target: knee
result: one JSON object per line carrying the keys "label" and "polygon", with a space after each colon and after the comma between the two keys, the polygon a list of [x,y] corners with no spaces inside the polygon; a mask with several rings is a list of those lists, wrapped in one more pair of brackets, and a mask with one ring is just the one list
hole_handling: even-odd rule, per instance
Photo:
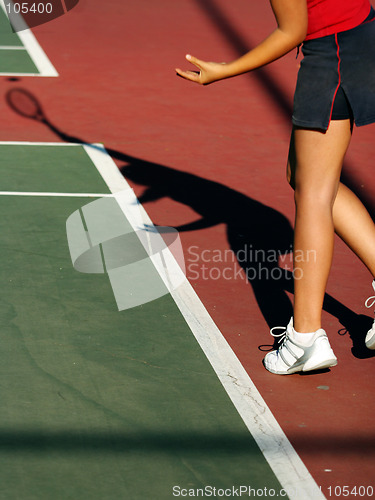
{"label": "knee", "polygon": [[304,206],[316,211],[325,210],[327,209],[331,211],[333,206],[336,194],[336,190],[326,185],[320,185],[314,186],[313,184],[305,185],[298,183],[294,188],[294,199],[296,207],[300,207]]}

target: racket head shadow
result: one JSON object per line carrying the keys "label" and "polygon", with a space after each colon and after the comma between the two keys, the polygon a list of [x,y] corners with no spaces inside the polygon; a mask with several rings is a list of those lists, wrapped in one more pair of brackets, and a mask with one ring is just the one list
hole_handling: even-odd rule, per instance
{"label": "racket head shadow", "polygon": [[32,93],[25,89],[21,88],[13,88],[8,91],[5,96],[5,99],[10,108],[18,114],[24,117],[38,121],[47,122],[44,112],[40,103],[36,97]]}

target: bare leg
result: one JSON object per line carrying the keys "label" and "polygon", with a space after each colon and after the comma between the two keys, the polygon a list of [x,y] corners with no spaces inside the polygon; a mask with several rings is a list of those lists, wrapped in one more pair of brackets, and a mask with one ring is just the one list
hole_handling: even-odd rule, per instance
{"label": "bare leg", "polygon": [[[335,232],[361,260],[375,279],[375,224],[363,204],[351,190],[341,183],[340,183],[333,207],[333,221]],[[287,168],[287,175],[288,181],[294,190],[295,188],[296,156],[294,144],[294,135],[292,135],[289,158]]]}
{"label": "bare leg", "polygon": [[369,270],[371,274],[375,277],[375,224],[367,211],[357,196],[344,185],[340,183],[338,191],[333,208],[333,218],[335,230],[338,235],[361,260]]}
{"label": "bare leg", "polygon": [[295,188],[295,198],[296,208],[294,249],[296,277],[295,282],[294,320],[294,328],[300,332],[310,332],[318,330],[321,326],[321,314],[326,286],[333,256],[334,236],[333,208],[339,188],[339,181],[343,161],[351,136],[351,125],[349,120],[332,121],[326,133],[314,130],[294,129],[294,168],[292,172],[293,183]]}

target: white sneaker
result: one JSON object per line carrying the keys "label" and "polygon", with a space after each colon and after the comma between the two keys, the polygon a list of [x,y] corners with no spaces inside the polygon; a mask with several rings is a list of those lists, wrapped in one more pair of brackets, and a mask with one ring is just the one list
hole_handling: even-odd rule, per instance
{"label": "white sneaker", "polygon": [[[372,327],[368,332],[365,339],[365,343],[367,348],[373,350],[375,349],[375,319]],[[366,300],[365,304],[367,308],[372,308],[375,304],[375,296],[371,296]],[[375,292],[375,278],[372,283],[372,286]]]}
{"label": "white sneaker", "polygon": [[[323,369],[337,365],[337,359],[332,350],[326,332],[322,329],[316,330],[307,345],[303,345],[295,340],[293,325],[293,317],[287,327],[276,327],[271,329],[271,334],[275,337],[280,337],[282,341],[278,349],[268,353],[263,360],[265,368],[269,371],[276,374],[285,375],[299,372],[303,372]],[[273,333],[274,329],[283,328],[283,333],[279,334]]]}

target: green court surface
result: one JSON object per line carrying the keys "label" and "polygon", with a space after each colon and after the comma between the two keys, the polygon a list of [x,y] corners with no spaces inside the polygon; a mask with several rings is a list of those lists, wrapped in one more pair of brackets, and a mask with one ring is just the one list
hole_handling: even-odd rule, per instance
{"label": "green court surface", "polygon": [[31,31],[27,30],[15,33],[12,29],[5,10],[6,1],[4,4],[0,0],[0,75],[19,76],[57,76],[56,71],[42,50]]}
{"label": "green court surface", "polygon": [[[67,243],[66,220],[74,212],[92,201],[85,193],[110,193],[108,187],[84,148],[79,145],[35,145],[18,144],[0,144],[1,214],[1,327],[0,498],[6,500],[93,499],[166,499],[204,487],[229,489],[242,486],[281,491],[279,483],[232,403],[170,294],[132,309],[118,311],[108,278],[105,274],[81,274],[73,268]],[[69,196],[78,192],[83,196]]]}
{"label": "green court surface", "polygon": [[6,46],[21,47],[23,46],[21,41],[17,34],[12,30],[11,26],[6,13],[2,7],[1,2],[0,3],[0,46],[4,47]]}
{"label": "green court surface", "polygon": [[16,50],[2,49],[0,48],[1,63],[0,64],[0,73],[5,74],[34,74],[38,72],[37,69],[26,50]]}
{"label": "green court surface", "polygon": [[4,11],[0,5],[0,73],[12,73],[34,74],[39,72],[35,65],[17,33],[14,33],[11,28],[9,21]]}

